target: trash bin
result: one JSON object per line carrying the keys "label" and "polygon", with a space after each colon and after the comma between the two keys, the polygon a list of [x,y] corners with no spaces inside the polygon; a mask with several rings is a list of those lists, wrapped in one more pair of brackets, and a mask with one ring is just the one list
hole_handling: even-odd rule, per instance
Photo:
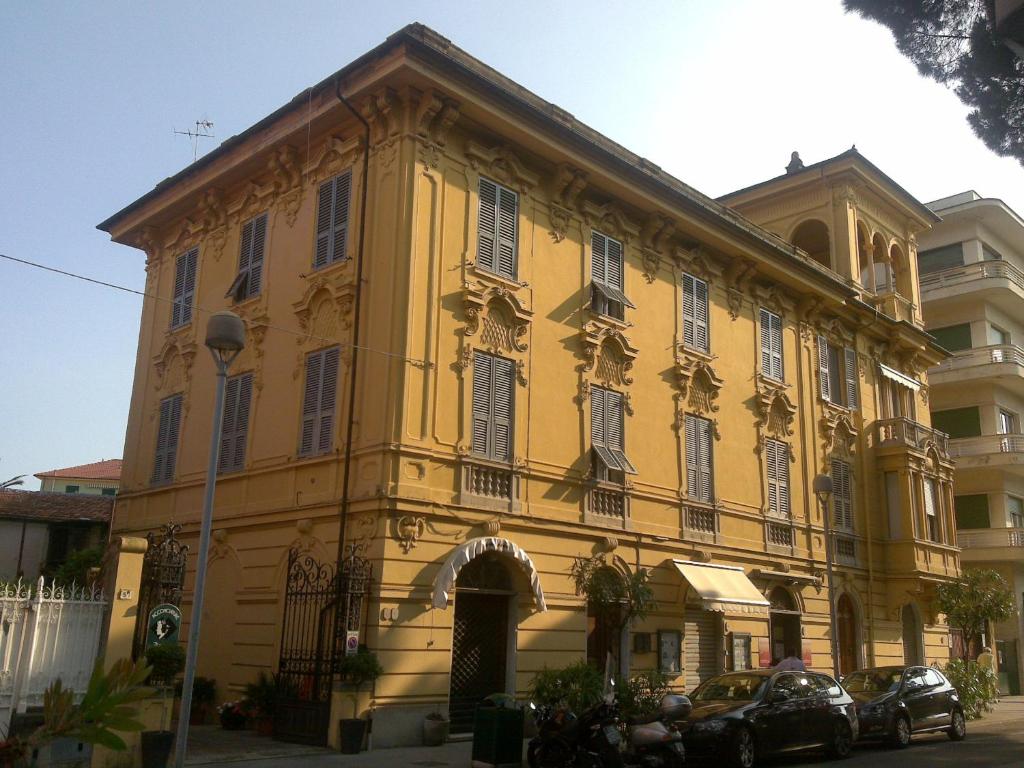
{"label": "trash bin", "polygon": [[472,753],[472,768],[519,768],[522,764],[523,736],[523,713],[520,709],[497,706],[492,702],[485,702],[476,708],[474,718]]}

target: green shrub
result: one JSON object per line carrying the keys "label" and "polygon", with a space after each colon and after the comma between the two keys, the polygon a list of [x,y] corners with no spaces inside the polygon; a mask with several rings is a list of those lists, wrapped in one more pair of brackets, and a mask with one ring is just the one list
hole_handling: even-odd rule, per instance
{"label": "green shrub", "polygon": [[657,671],[650,671],[636,676],[624,682],[618,690],[617,695],[621,713],[625,719],[647,714],[655,710],[660,704],[662,697],[670,691],[669,678]]}
{"label": "green shrub", "polygon": [[337,671],[344,682],[357,690],[364,684],[375,680],[384,672],[375,653],[361,648],[356,654],[344,656],[338,663]]}
{"label": "green shrub", "polygon": [[153,669],[150,675],[150,682],[154,685],[171,685],[177,675],[181,673],[185,665],[185,651],[183,647],[175,643],[164,645],[157,645],[147,648],[145,652],[146,663]]}
{"label": "green shrub", "polygon": [[943,670],[946,676],[957,690],[967,719],[979,719],[984,712],[992,711],[994,703],[998,696],[997,676],[989,667],[981,665],[974,661],[967,661],[960,659],[954,659],[949,662]]}
{"label": "green shrub", "polygon": [[[192,700],[192,705],[199,705],[212,704],[216,698],[216,680],[198,675],[194,677]],[[175,686],[175,693],[176,697],[180,698],[182,694],[182,682],[180,679]]]}
{"label": "green shrub", "polygon": [[245,687],[245,697],[251,701],[258,711],[259,715],[263,717],[274,717],[279,694],[278,676],[269,674],[262,670],[255,681],[248,683]]}
{"label": "green shrub", "polygon": [[580,661],[560,669],[544,669],[534,676],[529,692],[532,700],[537,703],[552,706],[568,706],[571,711],[579,713],[598,702],[603,694],[604,681],[602,672],[591,666],[585,661]]}

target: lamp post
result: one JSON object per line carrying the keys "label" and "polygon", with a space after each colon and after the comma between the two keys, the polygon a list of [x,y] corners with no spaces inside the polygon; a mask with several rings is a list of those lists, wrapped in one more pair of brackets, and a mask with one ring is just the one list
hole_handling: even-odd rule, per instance
{"label": "lamp post", "polygon": [[245,324],[239,316],[229,311],[222,311],[212,314],[208,321],[205,344],[210,350],[217,369],[217,380],[210,448],[196,567],[196,575],[183,684],[175,751],[175,768],[183,768],[186,754],[192,694],[198,650],[212,518],[213,505],[222,428],[222,418],[227,372],[229,367],[245,345]]}
{"label": "lamp post", "polygon": [[828,475],[820,474],[813,479],[813,490],[821,507],[825,536],[825,542],[828,596],[830,631],[830,641],[833,671],[833,676],[839,680],[839,662],[836,609],[834,586],[832,546],[832,535],[828,504],[833,491],[833,481]]}

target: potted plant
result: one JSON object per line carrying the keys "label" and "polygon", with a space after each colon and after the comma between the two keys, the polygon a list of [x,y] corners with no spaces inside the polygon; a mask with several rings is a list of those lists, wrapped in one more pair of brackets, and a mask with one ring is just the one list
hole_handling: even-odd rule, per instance
{"label": "potted plant", "polygon": [[[216,698],[216,683],[214,679],[201,676],[195,676],[193,684],[193,690],[189,720],[190,725],[206,725],[213,704]],[[175,689],[177,698],[181,698],[182,684],[179,680]]]}
{"label": "potted plant", "polygon": [[244,729],[251,713],[251,705],[245,699],[236,701],[224,702],[218,708],[218,713],[221,727],[226,730],[240,730]]}
{"label": "potted plant", "polygon": [[425,746],[439,746],[444,744],[447,739],[449,728],[449,720],[439,711],[436,710],[426,715],[423,724],[423,742]]}
{"label": "potted plant", "polygon": [[273,723],[279,692],[279,680],[278,676],[261,671],[255,681],[247,684],[245,688],[245,696],[252,704],[256,711],[256,729],[259,736],[271,736],[273,732]]}
{"label": "potted plant", "polygon": [[384,672],[375,653],[369,651],[361,647],[356,654],[343,657],[339,663],[338,670],[343,685],[351,689],[349,696],[352,703],[354,717],[340,720],[340,731],[341,753],[354,754],[361,751],[366,732],[367,721],[357,717],[358,692],[364,684],[373,682]]}
{"label": "potted plant", "polygon": [[[146,662],[152,669],[149,680],[152,685],[158,689],[162,697],[173,696],[175,691],[174,682],[185,666],[185,652],[181,645],[174,644],[155,645],[147,648],[145,654]],[[140,736],[140,744],[143,768],[163,768],[167,763],[174,741],[175,735],[168,723],[161,723],[161,729],[154,731],[143,731]]]}

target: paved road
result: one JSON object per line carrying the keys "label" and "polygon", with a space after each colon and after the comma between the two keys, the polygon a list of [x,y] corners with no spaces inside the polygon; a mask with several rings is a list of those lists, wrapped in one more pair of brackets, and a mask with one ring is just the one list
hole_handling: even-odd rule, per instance
{"label": "paved road", "polygon": [[[968,722],[968,736],[963,742],[953,743],[944,734],[917,736],[907,750],[892,750],[879,745],[863,744],[856,747],[852,757],[843,762],[827,762],[818,756],[810,755],[765,761],[765,768],[943,768],[1024,768],[1024,696],[1002,702],[996,711],[981,720]],[[231,768],[414,768],[470,768],[471,745],[467,742],[451,743],[435,748],[409,748],[378,750],[352,755],[281,745],[251,737],[232,748],[217,751],[198,749],[194,757],[190,753],[189,766],[229,764]],[[227,747],[225,732],[210,728],[207,736]]]}

